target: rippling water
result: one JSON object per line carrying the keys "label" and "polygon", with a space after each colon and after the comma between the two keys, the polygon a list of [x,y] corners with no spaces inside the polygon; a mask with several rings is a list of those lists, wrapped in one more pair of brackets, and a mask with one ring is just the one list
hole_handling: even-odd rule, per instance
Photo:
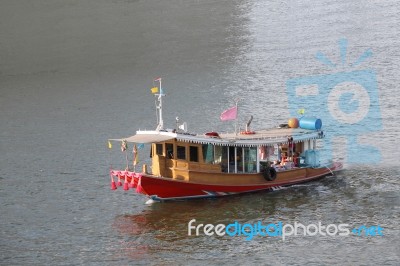
{"label": "rippling water", "polygon": [[[68,265],[81,264],[104,265],[137,264],[299,264],[398,265],[400,260],[399,203],[399,111],[396,93],[399,81],[400,43],[399,33],[400,5],[395,1],[288,1],[143,1],[125,0],[103,1],[10,1],[1,1],[0,19],[0,264],[9,265],[45,264]],[[290,115],[285,83],[288,79],[353,70],[347,67],[333,70],[317,61],[314,56],[320,50],[336,63],[340,61],[338,39],[348,39],[348,61],[353,62],[368,48],[374,53],[359,69],[373,69],[376,75],[383,130],[360,134],[360,142],[380,147],[381,160],[375,164],[353,165],[346,162],[345,141],[339,140],[333,157],[346,163],[346,170],[334,177],[269,193],[261,193],[215,200],[201,200],[145,205],[146,198],[131,192],[110,191],[108,169],[111,163],[124,165],[124,161],[117,149],[110,153],[105,146],[107,138],[131,135],[137,129],[152,129],[156,126],[153,99],[149,91],[153,77],[161,76],[168,95],[165,99],[165,124],[173,126],[176,115],[188,123],[190,132],[202,132],[206,130],[232,131],[234,126],[218,122],[220,112],[230,106],[234,98],[241,98],[241,114],[254,114],[253,128],[274,126]],[[379,225],[385,229],[383,237],[350,236],[346,237],[308,236],[289,237],[285,242],[279,238],[256,236],[252,241],[245,241],[244,237],[187,236],[187,224],[193,218],[199,223],[228,224],[237,221],[244,223],[309,223],[364,225]],[[148,153],[144,149],[139,159],[146,162]],[[331,135],[341,131],[339,127],[331,129]]]}

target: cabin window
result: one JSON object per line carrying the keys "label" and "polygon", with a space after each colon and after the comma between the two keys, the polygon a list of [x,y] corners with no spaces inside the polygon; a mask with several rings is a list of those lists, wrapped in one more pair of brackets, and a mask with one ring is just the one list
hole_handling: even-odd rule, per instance
{"label": "cabin window", "polygon": [[189,150],[190,160],[192,162],[197,162],[199,161],[198,154],[198,147],[196,146],[190,146]]}
{"label": "cabin window", "polygon": [[[220,147],[219,151],[221,155],[220,157],[221,159],[221,167],[223,172],[230,172],[232,169],[229,164],[230,163],[229,156],[229,150],[227,146],[223,146],[221,147]],[[217,149],[216,152],[217,154]]]}
{"label": "cabin window", "polygon": [[240,147],[229,147],[229,172],[234,173],[239,172],[243,172],[242,148]]}
{"label": "cabin window", "polygon": [[215,163],[214,162],[214,146],[211,144],[203,144],[202,146],[203,158],[203,162],[209,164]]}
{"label": "cabin window", "polygon": [[255,147],[247,147],[242,149],[244,149],[244,160],[245,172],[250,172],[248,173],[256,172],[257,151],[257,148]]}
{"label": "cabin window", "polygon": [[224,147],[220,146],[214,146],[214,162],[215,164],[219,164],[222,163],[222,148]]}
{"label": "cabin window", "polygon": [[163,155],[163,145],[161,144],[156,144],[156,154],[159,155]]}
{"label": "cabin window", "polygon": [[169,143],[166,143],[166,157],[169,159],[173,159],[173,144]]}
{"label": "cabin window", "polygon": [[177,149],[177,159],[187,160],[186,159],[186,147],[184,146],[179,146],[178,144]]}

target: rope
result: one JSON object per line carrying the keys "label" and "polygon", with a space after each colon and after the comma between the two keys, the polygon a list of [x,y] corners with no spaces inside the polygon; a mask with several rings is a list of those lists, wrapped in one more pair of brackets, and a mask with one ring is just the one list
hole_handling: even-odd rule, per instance
{"label": "rope", "polygon": [[333,177],[334,175],[334,174],[331,169],[327,166],[325,166],[330,172]]}

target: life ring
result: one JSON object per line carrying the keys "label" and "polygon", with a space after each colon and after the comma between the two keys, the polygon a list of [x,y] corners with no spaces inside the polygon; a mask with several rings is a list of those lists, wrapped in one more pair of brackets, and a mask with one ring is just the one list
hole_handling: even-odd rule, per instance
{"label": "life ring", "polygon": [[242,135],[252,135],[256,133],[257,132],[251,131],[243,131],[239,133]]}
{"label": "life ring", "polygon": [[263,177],[268,181],[274,181],[276,179],[277,175],[277,174],[276,170],[272,167],[265,167],[263,173]]}

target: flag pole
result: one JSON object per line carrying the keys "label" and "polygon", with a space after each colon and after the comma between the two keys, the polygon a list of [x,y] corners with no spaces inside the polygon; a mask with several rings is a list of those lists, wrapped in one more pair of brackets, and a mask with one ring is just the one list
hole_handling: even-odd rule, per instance
{"label": "flag pole", "polygon": [[237,132],[238,116],[238,103],[240,99],[239,98],[235,100],[236,112],[235,127],[235,135],[237,136],[238,133]]}

